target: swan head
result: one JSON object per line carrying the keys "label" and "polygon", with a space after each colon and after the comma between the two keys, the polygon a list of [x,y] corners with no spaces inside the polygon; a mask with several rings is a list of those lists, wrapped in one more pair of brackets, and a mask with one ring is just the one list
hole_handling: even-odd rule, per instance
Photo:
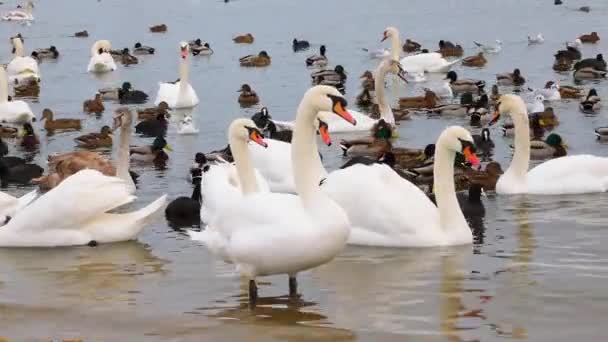
{"label": "swan head", "polygon": [[437,151],[444,149],[463,154],[466,160],[471,163],[475,167],[479,167],[480,163],[475,153],[475,144],[472,136],[468,130],[460,126],[452,126],[445,129],[440,136],[437,143]]}
{"label": "swan head", "polygon": [[229,137],[229,141],[235,139],[245,143],[252,141],[265,148],[269,145],[267,143],[264,139],[264,136],[256,126],[256,125],[251,119],[241,118],[233,121],[229,127],[228,131]]}
{"label": "swan head", "polygon": [[513,117],[520,116],[527,116],[527,109],[523,99],[519,96],[512,94],[507,94],[500,96],[496,104],[494,113],[493,117],[489,123],[489,125],[495,124],[500,118],[502,114],[509,114]]}
{"label": "swan head", "polygon": [[396,37],[398,37],[399,32],[397,28],[391,26],[386,28],[383,33],[383,37],[381,41],[382,42],[389,38]]}
{"label": "swan head", "polygon": [[346,110],[347,102],[341,93],[334,87],[323,85],[319,85],[311,88],[305,93],[303,101],[310,105],[316,116],[316,113],[325,111],[328,112],[333,112],[351,124],[356,125],[356,121],[348,111]]}
{"label": "swan head", "polygon": [[133,115],[132,113],[128,107],[120,107],[115,110],[114,116],[113,114],[113,130],[115,130],[119,128],[120,127],[130,127],[133,121]]}
{"label": "swan head", "polygon": [[185,60],[188,55],[189,50],[189,46],[187,42],[182,42],[184,41],[180,42],[180,57]]}
{"label": "swan head", "polygon": [[94,43],[91,49],[91,51],[92,55],[97,54],[108,53],[111,49],[111,43],[107,40],[99,40]]}

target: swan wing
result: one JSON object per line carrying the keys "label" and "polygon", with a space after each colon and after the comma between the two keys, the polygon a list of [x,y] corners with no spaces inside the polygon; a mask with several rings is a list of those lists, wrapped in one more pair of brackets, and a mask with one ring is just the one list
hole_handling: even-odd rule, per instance
{"label": "swan wing", "polygon": [[364,114],[360,112],[348,109],[350,114],[351,112],[352,117],[356,120],[357,124],[353,125],[345,120],[330,112],[323,111],[318,114],[320,118],[328,124],[328,129],[330,133],[339,133],[352,132],[369,131],[377,121]]}
{"label": "swan wing", "polygon": [[170,83],[160,83],[158,93],[157,91],[157,96],[154,103],[157,107],[159,103],[164,101],[168,104],[170,108],[174,108],[177,101],[179,89],[179,83],[174,84]]}
{"label": "swan wing", "polygon": [[248,144],[248,149],[253,165],[267,182],[269,187],[272,192],[282,192],[295,193],[295,184],[293,179],[293,175],[291,157],[291,144],[281,141],[271,139],[267,139],[268,147],[265,148],[256,144]]}
{"label": "swan wing", "polygon": [[561,157],[547,161],[535,167],[528,172],[527,180],[528,184],[528,192],[535,194],[575,194],[597,192],[604,192],[608,190],[608,158],[589,155],[577,155]]}
{"label": "swan wing", "polygon": [[14,76],[23,73],[27,72],[33,74],[39,74],[39,70],[37,61],[31,57],[14,57],[11,61],[7,66],[7,74],[10,76]]}

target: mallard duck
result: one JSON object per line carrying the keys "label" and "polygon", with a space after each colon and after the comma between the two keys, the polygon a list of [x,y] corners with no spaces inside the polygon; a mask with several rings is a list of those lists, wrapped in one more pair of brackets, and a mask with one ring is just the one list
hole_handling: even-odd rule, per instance
{"label": "mallard duck", "polygon": [[575,71],[574,70],[573,76],[575,80],[599,79],[605,78],[608,73],[608,72],[589,67],[587,68],[582,68]]}
{"label": "mallard duck", "polygon": [[578,37],[582,43],[589,43],[596,44],[600,39],[600,38],[597,32],[592,32],[589,34],[584,34]]}
{"label": "mallard duck", "polygon": [[477,153],[482,155],[484,157],[489,157],[492,155],[495,145],[491,138],[489,128],[483,128],[480,134],[476,134],[472,135],[475,145],[478,151]]}
{"label": "mallard duck", "polygon": [[37,60],[50,59],[56,59],[59,57],[59,53],[56,47],[54,46],[50,46],[50,48],[48,48],[38,49],[32,52],[32,57],[36,58]]}
{"label": "mallard duck", "polygon": [[604,127],[599,127],[594,130],[594,133],[597,139],[597,140],[601,140],[604,141],[608,140],[608,126]]}
{"label": "mallard duck", "polygon": [[263,67],[267,66],[271,64],[271,59],[267,52],[266,51],[262,51],[257,55],[248,55],[240,58],[239,61],[241,66],[246,67]]}
{"label": "mallard duck", "polygon": [[29,123],[24,123],[22,129],[22,134],[20,142],[20,147],[29,152],[34,151],[38,148],[40,143],[38,138],[35,133],[33,126]]}
{"label": "mallard duck", "polygon": [[393,133],[392,127],[381,118],[378,122],[373,125],[369,137],[348,140],[342,139],[340,142],[340,147],[343,152],[343,156],[369,156],[378,157],[392,149],[392,146],[389,139],[392,137]]}
{"label": "mallard duck", "polygon": [[95,98],[91,100],[85,100],[83,104],[83,111],[88,113],[92,113],[101,114],[105,109],[105,107],[102,101],[102,96],[100,92],[96,93]]}
{"label": "mallard duck", "polygon": [[463,48],[459,45],[453,43],[449,41],[440,40],[438,44],[440,49],[436,52],[442,53],[440,54],[444,57],[459,57],[463,56],[464,52]]}
{"label": "mallard duck", "polygon": [[[404,120],[410,119],[411,113],[410,111],[406,109],[396,108],[390,108],[393,113],[394,118],[396,122]],[[373,103],[375,104],[372,104],[369,110],[369,114],[370,118],[377,120],[381,118],[382,118],[379,105],[377,103]]]}
{"label": "mallard duck", "polygon": [[570,59],[563,57],[559,57],[561,58],[556,58],[556,59],[553,65],[553,70],[560,72],[564,72],[569,71],[571,70],[573,65],[573,61]]}
{"label": "mallard duck", "polygon": [[361,82],[361,86],[362,88],[370,91],[374,91],[375,89],[375,81],[373,73],[367,69],[360,77]]}
{"label": "mallard duck", "polygon": [[524,84],[525,84],[525,79],[521,74],[521,73],[520,69],[516,68],[517,69],[514,69],[512,73],[508,73],[498,74],[496,76],[497,82],[499,85],[512,86],[520,86]]}
{"label": "mallard duck", "polygon": [[137,147],[131,147],[130,152],[130,159],[145,162],[153,162],[156,164],[165,164],[169,157],[165,151],[166,150],[171,152],[171,148],[167,142],[164,138],[159,136],[155,138],[152,145],[143,146]]}
{"label": "mallard duck", "polygon": [[168,112],[169,108],[168,104],[164,101],[162,101],[155,107],[146,108],[137,110],[138,120],[142,121],[151,119],[155,119],[159,114],[163,114],[167,117],[171,117],[170,116]]}
{"label": "mallard duck", "polygon": [[326,70],[328,69],[318,71],[311,74],[312,82],[315,85],[328,85],[332,86],[337,87],[343,86],[347,78],[345,70],[342,65],[338,65],[332,70]]}
{"label": "mallard duck", "polygon": [[564,50],[558,50],[556,54],[554,55],[557,61],[557,59],[559,59],[564,58],[572,60],[580,60],[582,57],[582,53],[581,53],[579,48],[582,43],[578,38],[573,45],[566,43],[566,49]]}
{"label": "mallard duck", "polygon": [[[530,127],[529,131],[531,139],[542,139],[545,133],[546,129],[541,122],[540,117],[536,115],[529,116],[529,127]],[[506,120],[503,124],[501,128],[504,136],[514,136],[514,123],[510,120]]]}
{"label": "mallard duck", "polygon": [[550,158],[554,158],[561,157],[567,155],[567,146],[560,135],[555,133],[550,133],[547,137],[545,141],[539,140],[530,140],[530,159],[541,160]]}
{"label": "mallard duck", "polygon": [[292,42],[292,48],[294,52],[302,51],[306,50],[310,48],[310,44],[308,41],[304,40],[299,40],[295,38],[294,38]]}
{"label": "mallard duck", "polygon": [[496,104],[501,95],[499,91],[498,85],[494,84],[491,89],[491,91],[489,99],[489,104],[492,105]]}
{"label": "mallard duck", "polygon": [[63,119],[54,119],[54,114],[49,108],[45,108],[42,113],[42,116],[41,120],[45,120],[44,128],[48,131],[59,130],[80,130],[82,126],[81,120],[77,119],[61,118]]}
{"label": "mallard duck", "polygon": [[15,97],[38,97],[40,92],[40,84],[37,80],[30,78],[13,87]]}
{"label": "mallard duck", "polygon": [[143,45],[139,42],[136,42],[133,49],[133,53],[137,55],[147,55],[154,54],[155,52],[155,48],[148,46]]}
{"label": "mallard duck", "polygon": [[147,120],[139,122],[135,127],[135,132],[143,135],[149,137],[160,137],[165,136],[168,126],[168,121],[164,113],[160,113],[153,119]]}
{"label": "mallard duck", "polygon": [[204,44],[200,38],[195,39],[197,40],[189,41],[188,44],[193,56],[197,56],[199,55],[204,56],[208,56],[213,54],[214,52],[212,48],[211,50],[210,44],[206,42]]}
{"label": "mallard duck", "polygon": [[121,52],[120,57],[121,63],[126,66],[136,64],[138,64],[138,58],[130,54],[130,52],[128,48],[124,48]]}
{"label": "mallard duck", "polygon": [[242,84],[241,88],[237,91],[241,93],[240,94],[238,98],[238,101],[241,106],[249,106],[253,105],[258,104],[260,100],[256,92],[247,84]]}
{"label": "mallard duck", "polygon": [[240,35],[239,35],[233,38],[233,42],[237,43],[252,44],[254,41],[254,36],[250,33],[246,33],[248,34]]}
{"label": "mallard duck", "polygon": [[[393,148],[393,153],[395,153],[396,159],[396,164],[400,169],[407,170],[415,170],[417,169],[432,174],[433,162],[435,151],[435,144],[428,144],[422,149]],[[417,173],[420,171],[414,171]]]}
{"label": "mallard duck", "polygon": [[484,67],[487,62],[486,58],[484,57],[483,52],[479,52],[477,55],[464,58],[461,62],[463,66],[476,67]]}
{"label": "mallard duck", "polygon": [[146,102],[149,96],[145,92],[138,90],[134,90],[130,82],[124,82],[121,87],[118,91],[118,99],[120,104],[141,104]]}
{"label": "mallard duck", "polygon": [[[581,98],[584,96],[583,89],[578,88],[576,87],[565,85],[557,85],[559,90],[560,96],[563,99],[576,99]],[[551,84],[553,83],[553,81],[549,81],[545,86],[546,87]]]}
{"label": "mallard duck", "polygon": [[471,168],[465,168],[465,174],[466,176],[472,184],[480,184],[485,191],[495,191],[496,184],[500,176],[504,173],[501,166],[498,162],[490,162],[486,165],[484,170],[475,170]]}
{"label": "mallard duck", "polygon": [[81,31],[74,33],[74,37],[83,38],[89,37],[88,31],[86,30],[82,30],[84,31]]}
{"label": "mallard duck", "polygon": [[482,92],[482,91],[485,86],[485,81],[481,80],[467,79],[458,79],[458,74],[454,71],[449,71],[446,76],[445,79],[450,81],[450,85],[454,93],[470,92],[474,93],[478,93]]}
{"label": "mallard duck", "polygon": [[356,105],[362,107],[367,107],[373,104],[373,97],[368,89],[364,88],[360,94],[356,96]]}
{"label": "mallard duck", "polygon": [[482,108],[470,108],[469,111],[469,124],[473,127],[481,127],[485,125],[491,121],[491,116],[487,110],[488,109]]}
{"label": "mallard duck", "polygon": [[584,59],[574,64],[574,70],[576,70],[589,67],[597,70],[606,71],[607,66],[606,62],[603,58],[603,54],[597,54],[595,58],[590,58]]}
{"label": "mallard duck", "polygon": [[112,129],[108,126],[103,126],[99,133],[89,133],[78,137],[74,139],[78,147],[90,149],[103,148],[112,147],[113,142]]}
{"label": "mallard duck", "polygon": [[462,116],[467,115],[472,107],[470,105],[456,104],[448,104],[444,105],[440,105],[428,109],[428,113],[443,115],[458,115]]}
{"label": "mallard duck", "polygon": [[[14,127],[11,127],[0,125],[0,138],[8,138],[13,139],[17,137],[18,133],[18,129]],[[1,156],[1,152],[0,154]]]}
{"label": "mallard duck", "polygon": [[407,53],[411,53],[415,52],[420,51],[422,45],[408,38],[405,42],[403,46],[403,51]]}
{"label": "mallard duck", "polygon": [[559,124],[559,120],[552,107],[546,107],[543,111],[539,112],[533,112],[529,114],[530,119],[534,118],[538,118],[540,125],[545,128],[553,128]]}
{"label": "mallard duck", "polygon": [[307,67],[325,67],[328,63],[328,59],[325,54],[326,54],[326,49],[325,45],[321,45],[320,48],[320,54],[318,55],[313,55],[308,57],[305,62]]}
{"label": "mallard duck", "polygon": [[150,32],[157,33],[162,33],[166,32],[168,28],[167,25],[163,24],[158,24],[160,25],[155,25],[149,28]]}
{"label": "mallard duck", "polygon": [[440,99],[437,96],[433,91],[429,89],[425,89],[425,96],[405,97],[399,98],[398,102],[399,104],[399,108],[404,109],[408,109],[431,108],[436,107],[440,103]]}
{"label": "mallard duck", "polygon": [[590,90],[587,96],[584,100],[580,102],[579,108],[583,113],[590,114],[594,114],[600,110],[601,106],[600,100],[602,99],[598,95],[596,89],[590,89]]}

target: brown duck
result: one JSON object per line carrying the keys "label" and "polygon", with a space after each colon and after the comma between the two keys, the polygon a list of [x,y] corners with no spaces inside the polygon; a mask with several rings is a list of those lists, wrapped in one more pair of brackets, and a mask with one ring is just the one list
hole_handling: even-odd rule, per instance
{"label": "brown duck", "polygon": [[254,42],[254,36],[250,33],[246,33],[248,34],[240,35],[239,35],[233,38],[233,41],[236,43],[251,44]]}
{"label": "brown duck", "polygon": [[407,97],[399,98],[399,107],[402,109],[411,109],[428,108],[432,108],[438,105],[440,101],[436,94],[430,89],[425,89],[425,96]]}
{"label": "brown duck", "polygon": [[163,33],[167,31],[167,25],[163,24],[158,24],[160,25],[156,25],[149,28],[150,32],[159,33]]}
{"label": "brown duck", "polygon": [[49,131],[58,130],[81,130],[81,120],[77,119],[69,119],[65,118],[59,119],[54,119],[54,113],[50,109],[46,108],[43,111],[41,120],[45,120],[44,128]]}
{"label": "brown duck", "polygon": [[596,44],[600,39],[600,38],[597,32],[592,32],[589,34],[584,34],[578,37],[582,43],[589,43]]}
{"label": "brown duck", "polygon": [[248,55],[240,58],[239,61],[240,65],[244,67],[263,67],[267,66],[271,64],[271,59],[267,52],[266,51],[262,51],[257,55]]}
{"label": "brown duck", "polygon": [[100,93],[96,93],[95,98],[91,100],[85,100],[83,104],[83,111],[87,113],[92,113],[101,114],[105,109],[105,107],[102,101],[102,97]]}
{"label": "brown duck", "polygon": [[92,149],[99,148],[104,148],[111,147],[113,143],[112,129],[108,126],[103,126],[99,133],[89,133],[78,137],[74,139],[78,146],[82,148]]}
{"label": "brown duck", "polygon": [[462,60],[462,64],[463,66],[474,67],[482,67],[486,65],[487,61],[482,52],[480,52],[476,55],[467,57]]}

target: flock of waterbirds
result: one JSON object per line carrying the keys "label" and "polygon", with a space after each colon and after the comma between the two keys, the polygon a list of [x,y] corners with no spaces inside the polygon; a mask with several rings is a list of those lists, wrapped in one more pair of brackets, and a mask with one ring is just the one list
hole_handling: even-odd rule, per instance
{"label": "flock of waterbirds", "polygon": [[[208,153],[197,153],[190,172],[193,188],[191,197],[180,197],[167,204],[165,195],[136,211],[116,213],[109,212],[135,200],[137,175],[129,169],[133,159],[164,167],[170,156],[166,137],[172,111],[196,107],[200,99],[190,83],[189,58],[214,55],[210,44],[199,39],[177,43],[176,56],[179,61],[178,80],[160,83],[153,107],[133,109],[127,105],[145,105],[149,96],[126,81],[119,87],[101,89],[83,104],[83,112],[102,115],[107,100],[125,104],[114,112],[111,124],[75,138],[75,151],[49,156],[46,169],[31,162],[40,144],[35,131],[42,128],[55,134],[82,129],[84,118],[56,118],[51,108],[43,109],[40,127],[26,100],[39,95],[43,60],[62,58],[56,45],[26,53],[27,36],[10,36],[13,56],[0,71],[0,178],[3,184],[37,185],[37,189],[19,198],[0,192],[0,247],[53,247],[87,245],[132,240],[164,209],[167,220],[178,227],[188,227],[190,237],[206,246],[211,253],[236,266],[237,271],[249,281],[249,298],[254,304],[257,297],[256,277],[278,274],[288,274],[290,296],[297,296],[296,274],[331,261],[348,244],[381,247],[427,247],[471,244],[474,238],[468,220],[485,215],[480,195],[491,190],[499,195],[522,194],[556,195],[604,192],[608,187],[608,158],[591,155],[568,155],[566,144],[556,130],[560,122],[550,103],[579,98],[581,111],[592,116],[602,109],[597,90],[562,84],[550,79],[542,89],[531,89],[519,68],[498,75],[487,93],[488,81],[460,77],[452,68],[456,65],[482,69],[492,55],[501,53],[503,42],[475,43],[479,51],[465,58],[463,46],[446,40],[439,41],[437,52],[427,50],[413,39],[401,40],[398,28],[389,27],[378,37],[391,43],[389,48],[363,50],[379,64],[374,72],[366,71],[361,77],[361,91],[353,100],[363,111],[351,110],[345,98],[345,66],[330,63],[331,47],[321,45],[318,54],[307,56],[302,62],[311,72],[312,87],[304,93],[293,121],[275,121],[265,106],[250,118],[235,119],[227,129],[228,147]],[[572,74],[574,81],[603,81],[608,73],[602,54],[583,59],[581,45],[598,43],[600,36],[595,31],[576,38],[555,54],[554,71]],[[433,144],[415,148],[397,147],[397,126],[415,114],[462,118],[462,125],[482,130],[473,136],[465,126],[447,126]],[[156,48],[137,42],[131,48],[113,49],[109,40],[98,40],[91,47],[87,71],[93,74],[111,73],[120,65],[138,65],[138,58],[154,58]],[[445,83],[416,97],[401,97],[392,105],[384,91],[389,78],[407,85],[425,82],[429,73],[445,74]],[[494,143],[489,130],[504,114],[510,117],[500,127],[504,134],[513,136],[514,157],[506,172],[493,158]],[[339,170],[325,170],[316,140],[331,145],[333,135],[346,134],[338,145],[347,160]],[[2,15],[2,20],[31,24],[34,20],[32,1]],[[268,50],[239,58],[241,67],[273,67]],[[237,100],[243,107],[260,104],[260,98],[249,84],[242,84]],[[191,116],[179,120],[178,134],[199,134]],[[151,139],[151,145],[130,146],[133,131]],[[311,48],[310,42],[295,38],[292,43],[294,54]],[[233,38],[236,44],[254,44],[254,34],[248,33]],[[118,145],[116,160],[112,161],[98,151]],[[526,37],[529,45],[545,44],[540,32]],[[165,33],[169,26],[161,24],[148,28],[151,33]],[[598,139],[608,138],[608,127],[595,130]],[[23,156],[8,156],[11,143]],[[546,160],[529,171],[530,159]],[[81,198],[93,198],[87,206],[78,206]],[[74,37],[88,37],[87,30],[75,33]]]}

